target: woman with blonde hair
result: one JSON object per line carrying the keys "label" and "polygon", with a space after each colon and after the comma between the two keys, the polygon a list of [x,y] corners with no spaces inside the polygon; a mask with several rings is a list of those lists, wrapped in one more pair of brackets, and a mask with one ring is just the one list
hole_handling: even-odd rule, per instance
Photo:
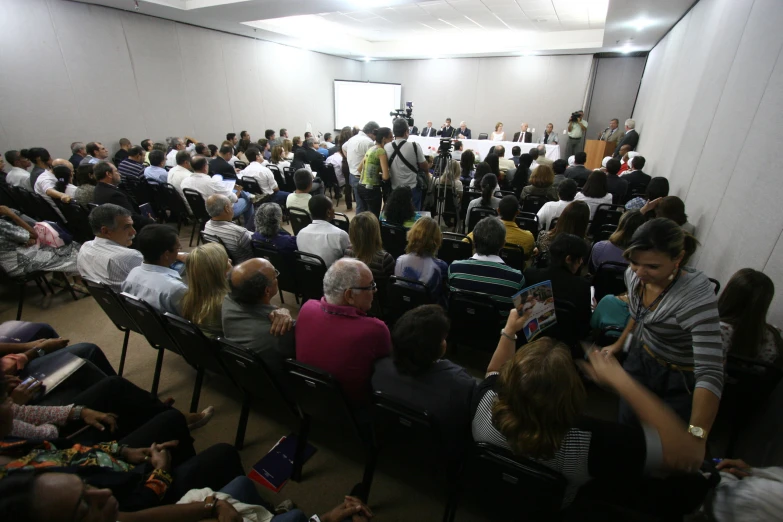
{"label": "woman with blonde hair", "polygon": [[516,350],[515,338],[528,322],[530,313],[519,314],[516,309],[512,309],[487,369],[486,377],[474,394],[475,411],[472,422],[473,440],[504,448],[519,456],[536,460],[563,475],[567,482],[563,500],[563,508],[573,501],[580,487],[594,479],[624,480],[629,482],[627,501],[636,508],[647,503],[647,509],[687,509],[641,497],[650,492],[636,487],[645,473],[661,469],[698,471],[703,456],[696,438],[689,435],[682,420],[656,396],[626,373],[613,356],[606,356],[596,350],[590,351],[587,369],[594,380],[613,389],[621,398],[628,402],[646,426],[644,430],[582,416],[586,393],[568,348],[556,339],[543,337]]}
{"label": "woman with blonde hair", "polygon": [[386,278],[394,274],[395,262],[393,256],[383,249],[379,220],[372,212],[366,211],[357,214],[350,222],[349,235],[351,245],[344,254],[349,257],[354,257],[365,263],[371,270],[376,280]]}
{"label": "woman with blonde hair", "polygon": [[283,147],[283,152],[284,150],[283,158],[289,161],[293,160],[293,141],[287,138],[282,141]]}
{"label": "woman with blonde hair", "polygon": [[282,146],[277,145],[272,148],[270,162],[271,164],[277,166],[282,174],[285,168],[290,166],[290,161],[286,160],[284,149]]}
{"label": "woman with blonde hair", "polygon": [[405,254],[397,258],[395,268],[395,276],[420,281],[425,284],[436,301],[445,303],[442,288],[448,273],[448,267],[445,262],[435,257],[442,242],[442,233],[436,221],[429,217],[422,217],[413,224],[407,235],[408,241]]}
{"label": "woman with blonde hair", "polygon": [[495,130],[491,133],[491,141],[505,141],[505,134],[503,130],[503,122],[497,122],[495,126]]}
{"label": "woman with blonde hair", "polygon": [[536,167],[530,176],[529,181],[530,185],[525,186],[522,190],[520,196],[520,202],[522,202],[530,196],[541,197],[546,197],[547,201],[558,201],[558,195],[554,183],[555,176],[554,171],[549,165],[541,164]]}
{"label": "woman with blonde hair", "polygon": [[229,290],[226,275],[231,268],[231,264],[227,254],[222,245],[215,243],[208,243],[196,247],[188,256],[185,263],[188,276],[188,289],[182,299],[181,308],[182,316],[201,328],[205,335],[211,338],[215,338],[223,335],[221,312],[223,301]]}

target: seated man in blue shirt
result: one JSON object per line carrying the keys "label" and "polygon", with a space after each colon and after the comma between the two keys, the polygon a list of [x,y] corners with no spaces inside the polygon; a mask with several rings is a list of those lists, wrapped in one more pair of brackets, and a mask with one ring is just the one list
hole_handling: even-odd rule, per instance
{"label": "seated man in blue shirt", "polygon": [[177,261],[184,261],[185,254],[179,255],[180,245],[179,237],[175,228],[165,225],[154,224],[146,226],[138,235],[138,247],[143,256],[143,263],[131,270],[122,285],[121,290],[145,301],[161,313],[169,312],[180,316],[180,302],[188,288],[182,280],[178,271],[171,268],[171,265]]}
{"label": "seated man in blue shirt", "polygon": [[159,150],[152,150],[149,155],[150,166],[144,170],[144,178],[156,181],[161,184],[166,184],[168,180],[168,172],[165,168],[166,160],[166,156],[164,152]]}

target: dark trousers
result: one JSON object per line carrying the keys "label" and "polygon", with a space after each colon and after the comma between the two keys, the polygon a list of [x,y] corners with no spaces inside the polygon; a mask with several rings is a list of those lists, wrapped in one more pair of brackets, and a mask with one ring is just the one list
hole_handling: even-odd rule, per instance
{"label": "dark trousers", "polygon": [[59,338],[58,334],[50,325],[43,323],[35,323],[24,321],[4,321],[0,327],[0,342],[5,343],[24,343],[42,339]]}
{"label": "dark trousers", "polygon": [[353,192],[350,184],[346,179],[346,183],[343,186],[344,195],[346,203],[347,209],[350,210],[352,209]]}
{"label": "dark trousers", "polygon": [[357,210],[359,206],[359,200],[361,200],[364,209],[370,211],[378,217],[380,216],[382,201],[382,193],[381,186],[369,188],[366,186],[361,184],[357,186],[357,190],[359,198],[357,201]]}
{"label": "dark trousers", "polygon": [[[643,348],[639,346],[631,349],[623,365],[624,369],[639,382],[659,397],[680,416],[683,421],[687,424],[690,420],[695,379],[693,372],[675,370],[665,367],[656,360]],[[631,408],[625,401],[621,400],[619,409],[618,422],[625,424],[633,424],[638,423],[638,419]]]}

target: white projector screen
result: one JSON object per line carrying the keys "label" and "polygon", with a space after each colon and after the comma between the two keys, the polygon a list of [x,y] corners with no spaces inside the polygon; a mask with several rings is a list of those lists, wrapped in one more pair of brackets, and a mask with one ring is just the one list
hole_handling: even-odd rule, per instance
{"label": "white projector screen", "polygon": [[357,126],[361,128],[369,121],[374,121],[383,126],[391,127],[392,118],[389,113],[401,107],[401,84],[350,81],[334,80],[335,129],[340,129],[346,126]]}

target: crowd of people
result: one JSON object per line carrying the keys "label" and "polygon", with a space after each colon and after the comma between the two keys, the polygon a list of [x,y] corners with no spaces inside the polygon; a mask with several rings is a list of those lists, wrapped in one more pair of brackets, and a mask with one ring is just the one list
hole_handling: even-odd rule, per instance
{"label": "crowd of people", "polygon": [[[0,206],[0,264],[11,277],[42,270],[97,282],[145,301],[159,312],[187,318],[211,339],[223,338],[259,356],[283,391],[289,386],[284,360],[293,359],[331,373],[359,419],[369,420],[373,390],[430,413],[443,431],[443,455],[463,456],[473,442],[484,442],[546,465],[566,478],[563,508],[575,502],[585,484],[626,482],[622,502],[654,512],[687,513],[706,501],[714,517],[730,510],[732,481],[718,486],[724,493],[704,500],[698,479],[726,384],[726,359],[733,354],[780,367],[781,331],[766,322],[775,287],[767,275],[747,267],[734,274],[718,297],[708,276],[688,264],[699,245],[681,199],[669,193],[668,180],[644,174],[645,159],[617,134],[617,119],[601,136],[618,144],[616,157],[604,158],[600,170],[585,169],[586,154],[578,150],[567,160],[548,161],[542,147],[558,137],[548,128],[543,143],[525,153],[516,145],[509,160],[499,145],[481,161],[471,149],[438,168],[412,140],[406,120],[397,118],[390,129],[369,121],[362,129],[343,128],[337,136],[289,138],[286,128],[253,142],[248,132],[230,133],[218,148],[187,137],[134,146],[124,138],[113,160],[102,143],[74,143],[70,160],[53,159],[44,148],[6,152],[5,185],[38,194],[59,214],[62,205],[90,205],[88,222],[95,238],[82,244],[45,241],[46,230],[19,209]],[[299,510],[278,514],[247,484],[236,449],[220,444],[196,454],[190,433],[210,421],[213,409],[185,415],[118,376],[95,345],[66,345],[49,326],[41,325],[23,341],[0,343],[0,435],[18,437],[0,442],[0,513],[10,520],[57,520],[65,505],[76,506],[77,520],[96,512],[106,520],[157,520],[164,516],[238,520],[245,512],[268,513],[276,521],[307,520]],[[451,327],[449,311],[453,295],[485,295],[498,311],[499,340],[481,382],[446,357]],[[121,185],[135,179],[173,185],[187,206],[191,190],[201,197],[209,216],[202,232],[217,239],[183,253],[177,228],[145,215]],[[288,265],[301,251],[324,261],[323,298],[304,301],[296,316],[276,303],[281,267],[254,254],[254,240],[273,247]],[[530,285],[550,281],[557,306],[570,310],[556,332],[525,343],[521,334],[531,311],[514,305],[514,296]],[[58,392],[41,398],[24,378],[37,361],[68,354],[86,361]],[[391,276],[420,282],[430,302],[391,319],[379,293]],[[641,498],[651,475],[683,474],[695,479],[689,501],[656,505],[656,498]],[[613,390],[620,399],[617,422],[599,421],[583,414],[588,381]],[[446,225],[430,215],[427,194],[448,186],[465,218]],[[626,291],[593,300],[590,279],[608,263],[623,270]],[[447,263],[438,257],[447,227],[459,232],[467,227],[473,255]],[[319,519],[323,522],[372,517],[361,491]],[[406,230],[405,252],[394,256],[383,247],[382,222]],[[624,212],[610,233],[599,240],[590,225],[606,207]],[[340,196],[357,209],[347,231],[333,222]],[[288,211],[306,212],[311,221],[293,236],[283,227]],[[509,244],[524,252],[522,266],[510,266],[501,255]],[[688,485],[665,479],[656,489],[663,500]],[[724,460],[718,467],[736,475],[746,472],[744,462]],[[598,344],[598,333],[608,325],[620,331],[610,343]],[[277,181],[291,173],[294,192],[282,191]],[[532,214],[537,236],[518,219]],[[584,133],[587,123],[575,116],[568,133],[578,126]],[[194,498],[191,490],[210,487],[208,497]],[[340,190],[324,194],[333,177]],[[513,141],[528,141],[523,127]],[[463,121],[458,137],[470,138]]]}

